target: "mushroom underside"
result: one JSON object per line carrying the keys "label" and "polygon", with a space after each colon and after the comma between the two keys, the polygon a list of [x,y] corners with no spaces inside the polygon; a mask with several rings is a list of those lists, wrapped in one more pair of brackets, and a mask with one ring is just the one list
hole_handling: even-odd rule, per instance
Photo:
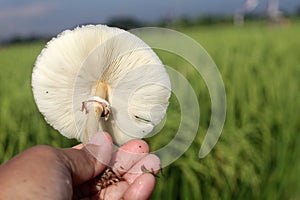
{"label": "mushroom underside", "polygon": [[[38,107],[48,123],[68,138],[75,138],[85,143],[97,131],[106,130],[111,134],[115,143],[120,145],[134,138],[142,138],[152,130],[163,118],[166,112],[170,95],[170,81],[165,69],[161,62],[152,49],[137,37],[123,30],[100,25],[90,26],[79,27],[72,31],[66,31],[50,41],[37,59],[33,72],[32,79],[33,94]],[[105,109],[98,98],[108,102],[110,107],[109,115],[103,113]],[[84,103],[91,104],[84,109],[83,108]]]}

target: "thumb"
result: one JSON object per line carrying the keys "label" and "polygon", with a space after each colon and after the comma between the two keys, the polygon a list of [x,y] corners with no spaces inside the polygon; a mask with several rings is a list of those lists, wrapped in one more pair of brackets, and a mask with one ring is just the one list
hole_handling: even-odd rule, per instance
{"label": "thumb", "polygon": [[65,149],[61,149],[62,153],[62,162],[66,166],[72,177],[73,185],[78,185],[91,179],[95,177],[104,170],[109,163],[110,162],[113,148],[112,139],[108,133],[102,132],[104,133],[97,133],[93,136],[88,144],[83,148],[79,150],[73,148]]}

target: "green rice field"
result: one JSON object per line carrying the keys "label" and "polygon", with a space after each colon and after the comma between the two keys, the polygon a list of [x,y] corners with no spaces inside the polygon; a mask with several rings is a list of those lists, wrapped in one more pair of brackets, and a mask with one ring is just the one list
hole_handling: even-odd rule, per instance
{"label": "green rice field", "polygon": [[[198,153],[208,126],[210,118],[210,101],[207,89],[200,75],[196,73],[192,66],[183,59],[169,53],[157,50],[158,54],[164,63],[175,68],[189,80],[197,96],[201,110],[201,119],[197,135],[193,143],[180,159],[163,169],[157,180],[157,186],[151,199],[273,199],[300,199],[300,65],[300,22],[292,21],[291,23],[280,27],[272,27],[262,23],[250,23],[242,27],[235,27],[228,25],[220,25],[205,27],[177,28],[182,32],[199,42],[211,56],[217,65],[223,78],[227,97],[227,110],[226,119],[222,134],[217,144],[211,153],[203,159],[198,159]],[[35,60],[46,42],[34,42],[0,47],[0,163],[4,162],[25,149],[38,144],[45,144],[60,147],[70,147],[78,141],[66,139],[46,123],[35,105],[31,89],[31,75]],[[152,138],[147,139],[152,149],[157,149],[171,140],[177,128],[180,115],[176,98],[172,95],[166,123],[161,132]]]}

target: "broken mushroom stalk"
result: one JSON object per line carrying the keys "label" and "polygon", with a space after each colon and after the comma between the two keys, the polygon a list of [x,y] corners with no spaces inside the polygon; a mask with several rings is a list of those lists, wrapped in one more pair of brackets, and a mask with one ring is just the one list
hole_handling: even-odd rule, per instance
{"label": "broken mushroom stalk", "polygon": [[95,96],[92,97],[86,101],[82,102],[82,107],[81,111],[85,111],[87,115],[86,127],[86,131],[84,137],[84,143],[87,143],[89,139],[93,134],[104,130],[101,130],[101,126],[99,126],[100,120],[102,116],[106,120],[107,120],[109,116],[110,111],[110,107],[109,103],[105,100],[107,96],[107,85],[103,82],[100,81],[97,85],[95,93]]}
{"label": "broken mushroom stalk", "polygon": [[[32,75],[32,87],[34,96],[38,109],[44,116],[46,121],[63,135],[69,138],[74,138],[86,144],[95,133],[105,131],[110,133],[116,145],[121,145],[135,138],[141,139],[151,132],[154,128],[165,116],[169,101],[171,90],[169,77],[161,61],[151,48],[135,35],[123,30],[102,25],[87,25],[63,32],[49,42],[38,57],[35,64]],[[106,186],[122,179],[109,167],[100,178],[100,186]],[[152,169],[145,169],[141,166],[142,171],[147,171]]]}

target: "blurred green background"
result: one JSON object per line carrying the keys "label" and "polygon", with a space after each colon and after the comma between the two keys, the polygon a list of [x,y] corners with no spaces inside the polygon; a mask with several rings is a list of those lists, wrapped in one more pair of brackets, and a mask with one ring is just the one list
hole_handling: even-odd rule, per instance
{"label": "blurred green background", "polygon": [[[227,97],[227,117],[221,137],[211,153],[203,159],[198,159],[198,153],[210,119],[210,101],[207,89],[202,79],[188,63],[182,59],[166,52],[156,51],[164,63],[175,68],[188,79],[197,94],[201,110],[201,118],[200,127],[196,138],[190,147],[181,158],[164,169],[157,179],[157,187],[151,199],[300,199],[300,144],[300,133],[300,41],[298,36],[300,32],[300,21],[293,20],[283,26],[268,26],[264,22],[256,21],[246,23],[244,27],[236,27],[226,24],[221,24],[210,26],[182,26],[178,24],[171,27],[186,34],[196,40],[206,49],[218,66],[224,81]],[[18,43],[0,46],[0,163],[4,162],[25,149],[33,145],[44,144],[60,147],[70,147],[78,142],[66,139],[46,123],[36,107],[31,90],[31,75],[35,60],[47,41],[34,42]],[[172,96],[166,124],[161,133],[148,140],[152,149],[156,149],[169,142],[177,128],[179,115],[176,97]]]}

